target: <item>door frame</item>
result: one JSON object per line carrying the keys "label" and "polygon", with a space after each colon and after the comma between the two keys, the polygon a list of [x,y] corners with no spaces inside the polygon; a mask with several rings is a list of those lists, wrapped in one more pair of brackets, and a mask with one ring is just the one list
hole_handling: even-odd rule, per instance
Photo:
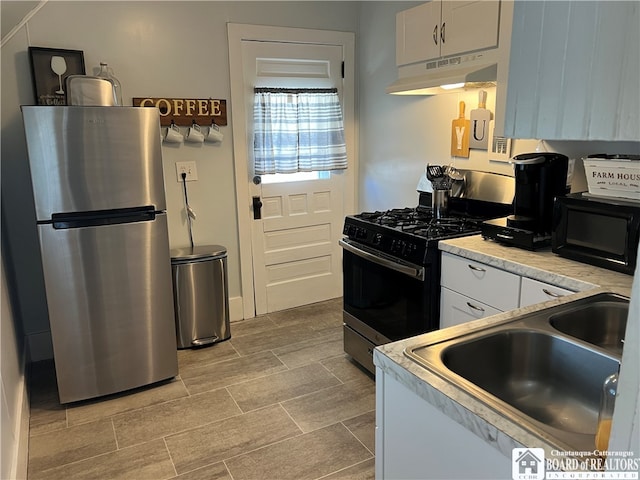
{"label": "door frame", "polygon": [[248,110],[245,100],[244,77],[242,61],[242,40],[335,45],[343,46],[344,70],[343,98],[345,138],[349,166],[345,178],[346,187],[344,193],[344,215],[354,213],[356,208],[358,163],[355,85],[355,33],[347,32],[228,23],[228,33],[231,103],[231,118],[233,137],[234,163],[239,244],[240,272],[243,312],[243,318],[251,318],[255,316],[255,290],[253,282],[252,239],[251,223],[253,216],[250,201],[249,182],[250,178],[247,165],[249,140],[247,136],[246,121]]}

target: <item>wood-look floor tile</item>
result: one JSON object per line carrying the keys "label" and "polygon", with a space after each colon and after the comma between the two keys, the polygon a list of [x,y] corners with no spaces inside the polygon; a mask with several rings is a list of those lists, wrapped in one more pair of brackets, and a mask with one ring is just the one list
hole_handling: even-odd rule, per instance
{"label": "wood-look floor tile", "polygon": [[62,429],[67,427],[66,408],[58,403],[56,394],[56,403],[33,405],[30,407],[29,428],[29,435],[34,436]]}
{"label": "wood-look floor tile", "polygon": [[212,465],[208,465],[199,469],[182,474],[175,477],[175,480],[233,480],[223,462],[219,462]]}
{"label": "wood-look floor tile", "polygon": [[65,407],[60,404],[59,400],[54,363],[48,360],[31,364],[28,373],[30,415],[29,422],[30,428],[29,435],[37,435],[61,429],[67,427],[67,420]]}
{"label": "wood-look floor tile", "polygon": [[234,349],[232,344],[228,341],[217,343],[203,347],[190,349],[179,349],[177,353],[178,357],[178,367],[181,374],[188,369],[239,357],[238,352]]}
{"label": "wood-look floor tile", "polygon": [[273,350],[273,353],[286,365],[290,368],[293,368],[313,362],[315,362],[343,354],[343,339],[341,331],[331,333],[292,344]]}
{"label": "wood-look floor tile", "polygon": [[271,352],[265,352],[234,359],[187,370],[181,375],[182,380],[191,394],[203,392],[224,387],[281,371],[286,370],[286,366]]}
{"label": "wood-look floor tile", "polygon": [[102,420],[30,437],[29,448],[29,472],[38,472],[98,455],[111,451],[116,450],[116,442],[112,424],[110,420]]}
{"label": "wood-look floor tile", "polygon": [[335,424],[322,429],[271,445],[265,447],[226,461],[227,466],[234,480],[253,479],[265,479],[294,480],[315,479],[363,461],[371,457],[371,453],[341,424]]}
{"label": "wood-look floor tile", "polygon": [[248,334],[255,334],[269,331],[278,326],[266,315],[263,315],[252,318],[230,323],[231,339],[233,340]]}
{"label": "wood-look floor tile", "polygon": [[63,479],[86,480],[133,480],[158,480],[169,479],[175,477],[175,471],[167,450],[162,439],[151,442],[93,457],[85,460],[40,472],[34,472],[29,468],[28,480],[59,480]]}
{"label": "wood-look floor tile", "polygon": [[182,381],[175,379],[168,382],[123,393],[114,395],[108,397],[70,406],[67,410],[67,414],[69,425],[75,425],[97,420],[130,411],[175,399],[188,396],[188,392]]}
{"label": "wood-look floor tile", "polygon": [[230,340],[237,351],[242,355],[250,355],[259,352],[276,349],[287,345],[305,340],[320,335],[308,326],[303,324],[297,324],[288,326],[274,328],[265,332],[259,333],[249,334],[239,337],[233,338]]}
{"label": "wood-look floor tile", "polygon": [[374,455],[375,451],[375,410],[366,413],[342,422]]}
{"label": "wood-look floor tile", "polygon": [[176,469],[179,474],[186,472],[251,451],[256,449],[300,434],[300,430],[279,404],[231,418],[175,435],[168,436],[165,440]]}
{"label": "wood-look floor tile", "polygon": [[290,399],[339,384],[339,380],[318,363],[278,373],[236,385],[227,388],[238,405],[245,412]]}
{"label": "wood-look floor tile", "polygon": [[375,459],[371,458],[352,466],[330,475],[322,478],[322,480],[375,480]]}
{"label": "wood-look floor tile", "polygon": [[332,327],[340,328],[342,325],[342,302],[338,303],[334,301],[327,301],[276,312],[268,314],[269,318],[279,326],[283,326],[299,324],[304,324],[319,330]]}
{"label": "wood-look floor tile", "polygon": [[344,355],[320,361],[329,371],[345,383],[351,381],[365,378],[369,378],[373,383],[374,379],[374,375],[369,372],[359,365],[354,362],[348,355],[344,354]]}
{"label": "wood-look floor tile", "polygon": [[113,421],[119,448],[142,443],[171,434],[240,414],[241,412],[225,388],[213,391],[191,396],[136,410],[113,417]]}
{"label": "wood-look floor tile", "polygon": [[363,379],[332,387],[288,401],[282,403],[282,405],[304,432],[307,432],[349,419],[375,409],[375,384],[367,379]]}

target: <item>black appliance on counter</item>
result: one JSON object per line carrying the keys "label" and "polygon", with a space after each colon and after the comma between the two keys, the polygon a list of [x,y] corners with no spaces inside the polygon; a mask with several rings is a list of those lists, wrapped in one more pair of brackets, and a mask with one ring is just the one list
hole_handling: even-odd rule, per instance
{"label": "black appliance on counter", "polygon": [[379,345],[438,329],[440,308],[440,253],[437,245],[440,240],[479,234],[482,220],[505,215],[513,211],[514,179],[508,176],[482,172],[460,170],[465,177],[464,186],[458,197],[449,197],[447,217],[437,219],[433,214],[431,193],[420,192],[418,207],[364,213],[346,217],[343,233],[347,236],[339,241],[343,249],[343,268],[344,290],[343,296],[344,350],[373,374],[373,349]]}
{"label": "black appliance on counter", "polygon": [[568,194],[566,185],[568,165],[568,158],[560,153],[541,152],[516,155],[511,162],[514,166],[515,180],[515,190],[514,209],[512,214],[503,218],[493,219],[483,222],[482,227],[482,234],[484,238],[491,239],[503,244],[533,250],[551,245],[551,237],[553,208],[554,198]]}
{"label": "black appliance on counter", "polygon": [[629,199],[593,196],[587,193],[577,193],[557,198],[554,207],[552,241],[552,251],[561,256],[589,264],[632,275],[635,269],[640,237],[640,202]]}

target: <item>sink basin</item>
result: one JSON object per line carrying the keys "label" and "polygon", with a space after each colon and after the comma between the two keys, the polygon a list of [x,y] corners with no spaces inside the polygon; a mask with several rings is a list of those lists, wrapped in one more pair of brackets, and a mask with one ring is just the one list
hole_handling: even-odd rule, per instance
{"label": "sink basin", "polygon": [[576,308],[567,312],[559,313],[550,317],[549,321],[552,327],[563,333],[580,339],[584,341],[621,354],[623,345],[628,313],[628,303],[609,301],[603,301]]}
{"label": "sink basin", "polygon": [[442,362],[447,368],[530,417],[546,425],[569,432],[595,435],[596,430],[601,387],[606,377],[618,371],[618,360],[582,347],[562,338],[545,333],[521,330],[511,330],[497,333],[447,347],[442,352]]}
{"label": "sink basin", "polygon": [[595,437],[602,384],[608,376],[619,370],[629,299],[611,293],[600,293],[592,296],[531,312],[494,325],[460,333],[454,328],[453,333],[447,336],[448,329],[436,332],[431,336],[433,340],[407,347],[404,354],[417,363],[473,396],[487,406],[534,434],[565,450],[592,451],[595,446]]}

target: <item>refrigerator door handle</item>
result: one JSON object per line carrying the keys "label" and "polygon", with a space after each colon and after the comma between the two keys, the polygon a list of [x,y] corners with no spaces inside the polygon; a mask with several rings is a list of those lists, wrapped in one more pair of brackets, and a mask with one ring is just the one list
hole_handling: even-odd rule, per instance
{"label": "refrigerator door handle", "polygon": [[157,213],[153,206],[143,206],[145,207],[128,208],[122,209],[72,213],[57,213],[52,215],[52,224],[54,229],[64,229],[113,225],[128,223],[154,220]]}

